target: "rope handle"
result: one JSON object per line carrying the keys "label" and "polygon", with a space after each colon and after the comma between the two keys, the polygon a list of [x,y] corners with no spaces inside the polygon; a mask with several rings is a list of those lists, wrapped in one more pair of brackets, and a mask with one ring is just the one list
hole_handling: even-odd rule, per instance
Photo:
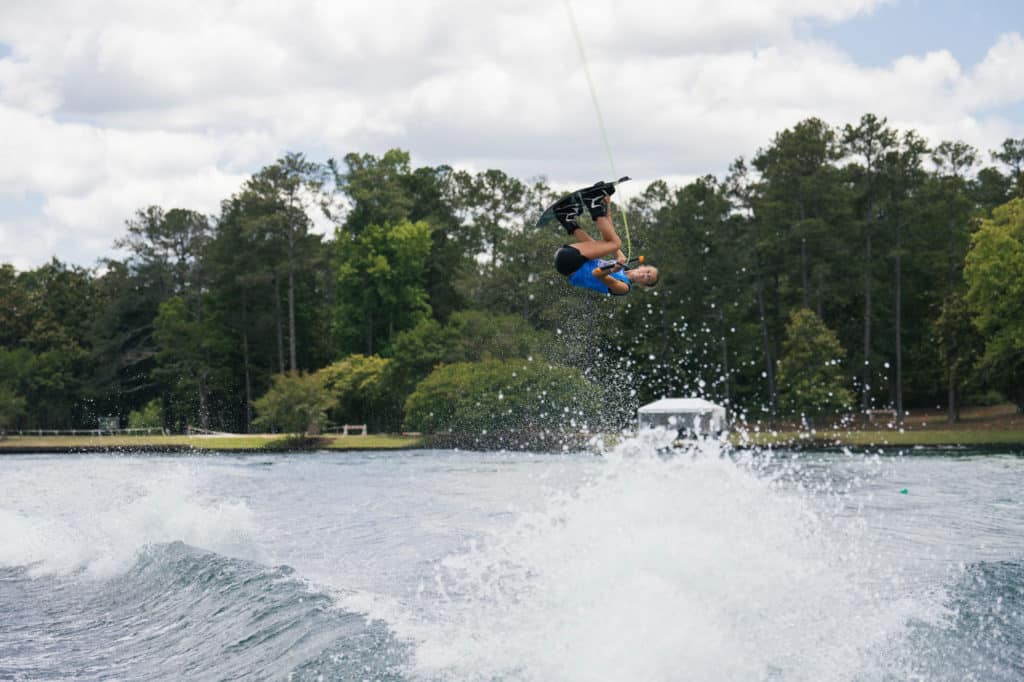
{"label": "rope handle", "polygon": [[[645,261],[645,257],[642,255],[635,258],[629,258],[626,262],[621,264],[623,270],[630,270],[643,265]],[[603,275],[614,268],[621,263],[617,262],[601,266],[596,269],[593,274],[597,276]]]}

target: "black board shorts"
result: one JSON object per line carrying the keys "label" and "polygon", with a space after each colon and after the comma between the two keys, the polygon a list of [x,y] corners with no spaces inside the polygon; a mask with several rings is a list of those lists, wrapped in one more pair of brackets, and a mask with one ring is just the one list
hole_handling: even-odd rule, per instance
{"label": "black board shorts", "polygon": [[589,260],[576,249],[572,246],[565,244],[556,251],[554,261],[556,270],[561,274],[568,277],[574,273]]}

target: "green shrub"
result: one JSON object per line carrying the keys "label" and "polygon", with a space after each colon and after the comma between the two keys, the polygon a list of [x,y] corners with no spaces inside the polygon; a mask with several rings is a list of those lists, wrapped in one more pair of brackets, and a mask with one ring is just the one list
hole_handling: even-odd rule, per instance
{"label": "green shrub", "polygon": [[336,423],[368,423],[373,431],[379,431],[387,421],[389,414],[397,409],[398,400],[393,398],[386,379],[391,360],[372,355],[353,354],[315,372],[332,399],[333,404],[329,411],[329,417]]}
{"label": "green shrub", "polygon": [[576,369],[554,366],[539,361],[519,360],[488,360],[480,362],[465,362],[439,366],[416,387],[405,403],[405,425],[407,429],[429,433],[449,433],[476,436],[489,434],[497,438],[517,433],[536,433],[542,431],[577,433],[596,426],[598,415],[597,390]]}
{"label": "green shrub", "polygon": [[842,364],[846,354],[834,332],[810,309],[794,310],[786,327],[786,337],[783,343],[783,356],[779,363],[778,382],[782,408],[787,414],[811,420],[817,416],[840,413],[848,410],[853,403],[853,394],[846,386],[846,379]]}
{"label": "green shrub", "polygon": [[273,431],[304,435],[309,434],[319,434],[327,418],[327,410],[333,406],[333,400],[326,389],[320,377],[314,374],[278,374],[273,377],[271,388],[260,398],[254,401],[253,405],[259,417],[253,423],[259,428]]}
{"label": "green shrub", "polygon": [[141,410],[133,411],[129,414],[128,423],[128,427],[132,429],[161,429],[164,425],[164,417],[162,403],[160,399],[153,399],[144,406]]}
{"label": "green shrub", "polygon": [[16,394],[14,388],[4,384],[0,384],[0,429],[4,429],[12,427],[16,424],[17,420],[25,414],[26,409],[26,400],[22,397]]}

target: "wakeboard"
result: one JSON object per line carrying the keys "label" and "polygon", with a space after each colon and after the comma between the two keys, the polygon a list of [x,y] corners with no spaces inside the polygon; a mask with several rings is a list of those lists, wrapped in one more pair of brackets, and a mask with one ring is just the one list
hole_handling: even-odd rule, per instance
{"label": "wakeboard", "polygon": [[536,221],[536,227],[546,227],[552,223],[557,223],[561,226],[560,216],[571,221],[579,217],[585,210],[589,202],[600,201],[604,196],[614,193],[615,186],[632,178],[624,176],[614,181],[602,181],[567,194],[546,209]]}

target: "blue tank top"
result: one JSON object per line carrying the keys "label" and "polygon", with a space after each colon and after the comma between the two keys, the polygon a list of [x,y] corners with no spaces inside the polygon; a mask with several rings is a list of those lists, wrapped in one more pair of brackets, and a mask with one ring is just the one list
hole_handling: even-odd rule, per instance
{"label": "blue tank top", "polygon": [[[603,294],[610,294],[609,288],[592,274],[593,270],[611,261],[603,261],[600,259],[591,259],[586,262],[569,277],[569,283],[574,286],[591,289],[599,292]],[[612,278],[617,279],[625,283],[631,288],[631,284],[625,272],[621,271],[611,275]]]}

